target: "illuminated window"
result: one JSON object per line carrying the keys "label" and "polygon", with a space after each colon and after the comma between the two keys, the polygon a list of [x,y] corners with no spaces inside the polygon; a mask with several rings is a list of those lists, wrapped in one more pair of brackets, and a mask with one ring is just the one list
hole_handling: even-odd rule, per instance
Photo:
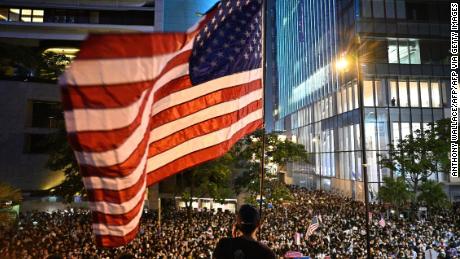
{"label": "illuminated window", "polygon": [[431,85],[431,90],[432,96],[431,94],[432,102],[432,107],[441,107],[441,101],[440,90],[439,83],[437,82],[432,82]]}
{"label": "illuminated window", "polygon": [[420,87],[421,101],[422,107],[430,107],[430,94],[428,82],[420,82]]}
{"label": "illuminated window", "polygon": [[409,42],[400,40],[399,43],[399,48],[398,46],[399,54],[399,63],[402,64],[410,64],[409,52],[408,43]]}
{"label": "illuminated window", "polygon": [[43,23],[44,19],[43,20],[44,16],[44,10],[33,10],[32,22]]}
{"label": "illuminated window", "polygon": [[388,44],[388,62],[391,63],[399,63],[398,56],[398,42],[395,40],[390,40]]}
{"label": "illuminated window", "polygon": [[399,89],[399,105],[402,107],[407,107],[409,106],[408,97],[407,86],[407,82],[405,81],[400,81],[398,85]]}
{"label": "illuminated window", "polygon": [[12,22],[20,21],[20,9],[12,8],[10,8],[9,11],[9,21],[14,21]]}
{"label": "illuminated window", "polygon": [[374,106],[374,101],[373,88],[372,81],[364,81],[363,85],[364,105],[365,106]]}
{"label": "illuminated window", "polygon": [[411,107],[418,107],[420,106],[419,99],[418,85],[417,82],[413,81],[412,80],[409,84],[410,93],[410,97]]}
{"label": "illuminated window", "polygon": [[32,20],[32,10],[30,9],[22,9],[21,12],[21,21],[26,22],[31,22]]}
{"label": "illuminated window", "polygon": [[390,105],[393,106],[397,106],[398,102],[397,85],[396,81],[390,81],[390,86],[391,90],[390,97]]}
{"label": "illuminated window", "polygon": [[0,8],[0,21],[7,21],[8,19],[8,9],[4,8]]}
{"label": "illuminated window", "polygon": [[10,8],[9,10],[9,14],[6,15],[2,14],[1,9],[0,10],[0,20],[4,19],[1,17],[8,17],[8,21],[11,21],[18,22],[16,21],[29,22],[43,23],[44,14],[44,10],[23,9],[15,8]]}
{"label": "illuminated window", "polygon": [[420,50],[419,41],[417,40],[409,40],[408,42],[408,46],[410,62],[412,64],[421,64]]}
{"label": "illuminated window", "polygon": [[389,40],[388,45],[388,62],[396,64],[396,63],[405,64],[421,64],[420,46],[418,40],[403,40]]}
{"label": "illuminated window", "polygon": [[376,96],[376,106],[387,106],[387,102],[388,98],[387,97],[387,93],[385,85],[385,82],[382,80],[376,80],[374,83],[375,90]]}

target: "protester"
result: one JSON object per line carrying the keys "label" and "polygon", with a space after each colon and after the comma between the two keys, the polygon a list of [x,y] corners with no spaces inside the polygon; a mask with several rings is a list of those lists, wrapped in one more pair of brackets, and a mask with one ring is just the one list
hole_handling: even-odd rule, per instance
{"label": "protester", "polygon": [[249,205],[243,205],[239,210],[236,222],[233,226],[232,233],[232,238],[224,238],[220,240],[214,252],[214,258],[219,259],[246,259],[250,258],[255,259],[275,259],[276,257],[274,253],[265,245],[256,241],[256,233],[260,225],[260,215],[256,208]]}
{"label": "protester", "polygon": [[[74,210],[54,212],[50,214],[45,212],[33,212],[20,215],[18,225],[9,230],[0,230],[0,258],[45,258],[56,255],[65,258],[117,258],[124,254],[137,258],[210,258],[220,239],[232,236],[232,226],[235,220],[235,215],[229,212],[193,211],[188,215],[187,210],[171,209],[163,212],[161,232],[157,225],[157,215],[151,211],[146,211],[142,217],[140,230],[136,239],[126,246],[114,249],[101,249],[96,247],[92,233],[90,212],[86,210]],[[261,241],[279,257],[290,251],[297,251],[314,258],[319,258],[328,255],[332,258],[365,258],[366,252],[364,205],[360,202],[352,200],[337,193],[318,191],[311,191],[301,188],[291,187],[294,199],[290,203],[276,204],[264,210],[261,237]],[[371,249],[374,258],[424,258],[426,253],[437,254],[438,258],[459,258],[460,244],[460,223],[457,219],[460,211],[446,210],[430,214],[427,220],[411,220],[397,216],[387,217],[385,208],[373,204],[371,226]],[[314,216],[318,217],[319,227],[307,238],[306,232]],[[378,224],[383,217],[386,224]]]}

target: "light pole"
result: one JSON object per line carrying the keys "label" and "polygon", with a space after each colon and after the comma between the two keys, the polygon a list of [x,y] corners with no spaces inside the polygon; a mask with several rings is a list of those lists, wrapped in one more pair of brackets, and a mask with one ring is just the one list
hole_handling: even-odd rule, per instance
{"label": "light pole", "polygon": [[362,170],[364,179],[364,194],[365,210],[366,236],[367,258],[371,258],[370,250],[370,233],[369,210],[369,192],[368,185],[367,162],[366,154],[365,131],[365,123],[363,86],[361,72],[361,67],[359,57],[359,48],[361,44],[360,38],[358,35],[357,42],[356,53],[351,57],[347,57],[344,55],[337,61],[336,66],[337,71],[346,71],[349,66],[349,59],[352,59],[354,61],[356,68],[357,85],[359,98],[358,99],[359,103],[360,115],[360,137],[362,157]]}

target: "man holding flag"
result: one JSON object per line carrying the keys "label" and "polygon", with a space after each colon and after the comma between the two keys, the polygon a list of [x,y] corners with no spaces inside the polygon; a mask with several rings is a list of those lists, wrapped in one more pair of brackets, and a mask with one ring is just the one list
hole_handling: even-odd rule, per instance
{"label": "man holding flag", "polygon": [[318,218],[317,216],[314,216],[307,230],[306,236],[307,238],[311,236],[319,227],[319,223]]}
{"label": "man holding flag", "polygon": [[60,79],[68,139],[74,151],[88,196],[89,206],[92,211],[93,227],[97,244],[103,247],[114,247],[124,245],[136,237],[143,210],[146,188],[172,175],[191,167],[223,155],[242,137],[263,126],[262,47],[262,0],[222,0],[213,8],[193,27],[184,33],[120,34],[90,35],[83,45],[77,58]]}

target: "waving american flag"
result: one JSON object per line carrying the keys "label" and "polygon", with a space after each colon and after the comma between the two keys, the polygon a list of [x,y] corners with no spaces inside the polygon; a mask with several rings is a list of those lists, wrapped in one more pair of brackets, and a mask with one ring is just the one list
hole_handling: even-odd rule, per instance
{"label": "waving american flag", "polygon": [[185,169],[217,157],[227,152],[238,139],[260,127],[263,122],[262,55],[261,0],[227,0],[221,2],[210,11],[193,27],[183,33],[124,34],[92,35],[85,41],[77,58],[60,79],[69,140],[79,164],[85,187],[88,192],[89,206],[93,213],[93,227],[98,245],[106,247],[120,246],[132,240],[137,234],[147,187]]}

